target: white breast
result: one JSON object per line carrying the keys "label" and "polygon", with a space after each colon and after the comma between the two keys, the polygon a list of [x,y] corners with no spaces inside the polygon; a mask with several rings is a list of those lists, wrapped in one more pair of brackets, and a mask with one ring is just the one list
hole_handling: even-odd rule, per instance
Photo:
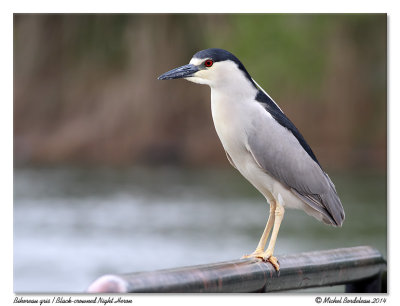
{"label": "white breast", "polygon": [[245,149],[244,145],[247,141],[245,131],[248,124],[247,120],[247,116],[241,116],[239,115],[245,111],[245,106],[243,102],[233,101],[223,96],[212,94],[211,103],[212,116],[217,133],[225,150],[231,155],[236,155],[234,151]]}
{"label": "white breast", "polygon": [[231,96],[229,98],[222,94],[214,91],[212,91],[211,104],[212,115],[216,131],[225,150],[229,155],[237,168],[245,178],[249,180],[254,186],[255,182],[251,178],[250,171],[254,171],[254,167],[256,164],[252,156],[246,147],[248,142],[246,131],[251,130],[252,118],[254,118],[254,113],[259,111],[257,102],[246,99],[236,99]]}
{"label": "white breast", "polygon": [[247,139],[247,131],[252,130],[252,126],[254,123],[254,119],[261,115],[265,117],[263,120],[272,119],[271,115],[263,109],[261,105],[253,100],[256,94],[256,90],[250,93],[246,96],[242,95],[238,95],[226,94],[223,92],[212,89],[211,94],[211,105],[212,115],[216,131],[221,141],[224,148],[229,154],[234,161],[240,164],[240,160],[247,151],[246,147],[248,142]]}

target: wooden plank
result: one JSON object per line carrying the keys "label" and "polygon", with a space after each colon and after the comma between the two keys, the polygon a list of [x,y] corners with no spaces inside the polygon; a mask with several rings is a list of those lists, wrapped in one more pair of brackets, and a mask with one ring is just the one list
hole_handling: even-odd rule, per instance
{"label": "wooden plank", "polygon": [[183,293],[193,293],[206,292],[210,293],[249,292],[271,292],[354,283],[380,276],[382,272],[386,270],[386,263],[379,251],[369,246],[354,247],[311,252],[281,256],[277,256],[280,263],[280,272],[276,271],[270,263],[265,263],[257,259],[243,259],[211,264],[148,272],[140,272],[118,275],[105,275],[92,282],[87,291],[93,293],[106,292],[110,293],[114,292],[125,293],[129,292],[164,293],[168,292]]}

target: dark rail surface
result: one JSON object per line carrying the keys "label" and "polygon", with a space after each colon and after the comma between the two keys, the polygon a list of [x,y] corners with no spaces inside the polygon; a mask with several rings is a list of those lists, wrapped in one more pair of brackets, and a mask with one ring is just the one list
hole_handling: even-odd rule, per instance
{"label": "dark rail surface", "polygon": [[346,292],[382,292],[381,283],[382,273],[386,271],[386,262],[378,250],[368,246],[355,247],[311,252],[282,256],[277,256],[280,264],[280,272],[275,271],[271,264],[257,259],[242,259],[225,262],[149,272],[138,272],[130,274],[114,275],[105,275],[92,282],[87,291],[91,293],[111,293],[115,292],[122,293],[134,292],[149,293],[214,293],[271,292],[346,284]]}

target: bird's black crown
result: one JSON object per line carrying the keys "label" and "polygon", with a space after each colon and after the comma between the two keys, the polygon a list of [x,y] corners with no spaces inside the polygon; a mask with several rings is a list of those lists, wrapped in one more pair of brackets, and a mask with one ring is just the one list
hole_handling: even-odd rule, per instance
{"label": "bird's black crown", "polygon": [[210,58],[215,62],[229,60],[233,61],[238,64],[240,63],[241,64],[238,58],[236,57],[231,53],[223,49],[215,48],[209,48],[211,49],[206,49],[198,52],[192,57],[201,59]]}

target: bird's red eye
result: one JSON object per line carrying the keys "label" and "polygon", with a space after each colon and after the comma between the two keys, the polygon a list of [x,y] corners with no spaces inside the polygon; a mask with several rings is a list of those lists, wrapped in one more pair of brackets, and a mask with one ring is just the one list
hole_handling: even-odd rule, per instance
{"label": "bird's red eye", "polygon": [[205,61],[204,64],[205,67],[211,67],[213,65],[213,61],[210,59],[209,59]]}

